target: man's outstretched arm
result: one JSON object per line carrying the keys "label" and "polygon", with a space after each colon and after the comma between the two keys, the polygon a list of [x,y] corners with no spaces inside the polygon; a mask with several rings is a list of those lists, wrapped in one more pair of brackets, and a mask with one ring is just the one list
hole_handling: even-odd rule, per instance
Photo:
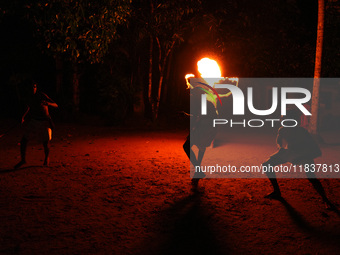
{"label": "man's outstretched arm", "polygon": [[27,110],[26,111],[23,115],[21,120],[21,124],[24,123],[26,115],[27,115],[30,109],[29,105],[28,107],[27,105]]}
{"label": "man's outstretched arm", "polygon": [[43,104],[49,106],[56,108],[58,108],[58,105],[50,98],[45,94],[42,94],[45,96],[45,100],[43,100]]}
{"label": "man's outstretched arm", "polygon": [[51,101],[53,102],[45,101],[44,100],[44,104],[48,106],[55,107],[53,108],[58,108],[58,106],[55,102]]}
{"label": "man's outstretched arm", "polygon": [[282,137],[280,134],[278,134],[276,140],[277,145],[280,150],[282,147],[283,138]]}

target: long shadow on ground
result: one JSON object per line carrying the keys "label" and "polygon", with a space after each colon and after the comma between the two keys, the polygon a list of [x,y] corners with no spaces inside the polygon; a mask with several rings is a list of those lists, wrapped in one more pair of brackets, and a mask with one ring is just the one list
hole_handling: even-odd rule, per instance
{"label": "long shadow on ground", "polygon": [[209,208],[204,207],[202,201],[202,194],[196,193],[177,202],[170,208],[160,213],[162,215],[160,224],[162,227],[164,233],[157,237],[158,244],[154,247],[152,252],[143,252],[143,254],[160,254],[171,255],[175,254],[179,255],[183,254],[184,255],[193,254],[198,255],[202,254],[218,255],[227,254],[230,252],[222,251],[221,247],[217,241],[216,236],[211,227],[212,223],[209,214]]}
{"label": "long shadow on ground", "polygon": [[0,168],[0,174],[4,174],[14,172],[25,170],[33,168],[42,168],[45,166],[39,165],[29,165],[31,166],[26,166],[18,168],[13,168],[15,167],[11,168],[3,169]]}
{"label": "long shadow on ground", "polygon": [[[303,216],[290,205],[285,199],[281,198],[279,201],[281,202],[287,211],[292,220],[300,229],[309,234],[315,237],[319,240],[332,246],[340,248],[340,230],[335,228],[330,229],[318,227],[313,226],[305,220]],[[327,217],[339,217],[339,212],[338,210],[334,210],[332,215],[328,216],[328,214],[324,213]]]}

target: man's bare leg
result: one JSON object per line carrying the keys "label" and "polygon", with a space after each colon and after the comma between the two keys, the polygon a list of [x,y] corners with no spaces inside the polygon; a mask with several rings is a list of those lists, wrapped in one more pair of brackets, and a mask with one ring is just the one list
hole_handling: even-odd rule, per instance
{"label": "man's bare leg", "polygon": [[44,164],[42,165],[47,166],[49,165],[49,153],[50,151],[49,146],[49,142],[47,141],[45,142],[43,142],[44,151],[45,155]]}
{"label": "man's bare leg", "polygon": [[20,142],[20,147],[21,161],[13,167],[16,169],[20,167],[25,164],[26,164],[26,153],[27,145],[28,141],[27,138],[23,137]]}
{"label": "man's bare leg", "polygon": [[187,139],[183,145],[183,148],[188,157],[193,165],[195,166],[199,165],[197,160],[196,157],[196,156],[191,147],[190,143],[190,139]]}
{"label": "man's bare leg", "polygon": [[277,181],[275,172],[274,171],[270,171],[269,166],[275,167],[273,166],[279,165],[277,164],[279,163],[272,159],[269,159],[269,160],[262,164],[262,166],[268,167],[267,168],[266,174],[271,183],[272,186],[274,190],[273,192],[265,196],[265,198],[274,199],[279,199],[281,198],[281,194],[279,186]]}
{"label": "man's bare leg", "polygon": [[[195,173],[192,180],[193,190],[195,190],[196,191],[198,187],[198,183],[200,179],[202,179],[206,176],[204,172],[196,172],[196,167],[195,169]],[[206,150],[206,148],[202,148],[200,149],[199,149],[197,162],[198,166],[200,166],[203,159],[204,154]]]}
{"label": "man's bare leg", "polygon": [[[334,209],[335,207],[329,200],[326,195],[325,191],[320,181],[320,180],[317,179],[315,173],[310,171],[305,171],[306,174],[308,179],[314,188],[321,197],[327,209]],[[312,161],[308,163],[310,164],[314,164],[314,161]]]}

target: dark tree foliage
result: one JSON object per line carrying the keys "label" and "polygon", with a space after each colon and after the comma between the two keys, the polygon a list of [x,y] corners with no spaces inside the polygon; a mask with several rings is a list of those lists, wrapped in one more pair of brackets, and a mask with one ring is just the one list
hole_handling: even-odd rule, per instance
{"label": "dark tree foliage", "polygon": [[36,29],[36,35],[39,39],[41,49],[55,58],[57,65],[61,63],[60,59],[66,60],[72,62],[72,92],[73,112],[79,112],[80,96],[80,77],[82,72],[79,69],[79,63],[88,63],[92,64],[102,62],[105,55],[107,54],[109,47],[113,40],[117,38],[117,29],[119,25],[125,24],[130,13],[130,0],[123,0],[119,1],[111,0],[98,1],[88,0],[76,0],[56,1],[44,1],[34,2],[26,5],[28,20],[32,22]]}
{"label": "dark tree foliage", "polygon": [[[211,46],[212,50],[218,57],[225,66],[224,76],[261,77],[285,77],[289,76],[298,77],[313,76],[314,46],[315,42],[313,38],[315,31],[310,29],[310,23],[316,26],[316,18],[309,15],[309,19],[307,24],[302,14],[307,10],[302,9],[293,1],[251,1],[241,0],[239,1],[223,1],[219,2],[213,7],[203,9],[208,11],[205,15],[201,15],[203,20],[196,31],[191,40],[195,42],[201,41]],[[198,43],[195,45],[202,46]]]}
{"label": "dark tree foliage", "polygon": [[[317,1],[291,0],[264,1],[233,0],[187,1],[163,1],[153,0],[119,1],[107,0],[25,1],[14,0],[5,2],[0,8],[0,22],[2,22],[2,31],[20,31],[17,36],[4,36],[3,44],[6,49],[3,58],[3,84],[9,84],[8,71],[11,66],[11,80],[17,84],[33,75],[40,66],[40,74],[56,80],[56,91],[64,96],[61,106],[68,104],[79,104],[81,111],[90,114],[99,114],[119,120],[131,115],[133,111],[148,112],[150,118],[171,110],[183,110],[183,104],[188,103],[188,94],[185,88],[184,74],[189,73],[198,74],[196,64],[200,58],[208,56],[215,58],[221,66],[223,76],[255,77],[312,77],[314,68],[317,15]],[[339,75],[339,0],[328,0],[325,7],[325,31],[322,76],[334,77]],[[49,56],[49,61],[37,61],[43,56]],[[56,69],[55,74],[44,71],[47,67],[51,70]]]}
{"label": "dark tree foliage", "polygon": [[136,52],[139,59],[144,64],[148,66],[148,84],[144,91],[144,107],[147,116],[152,119],[157,119],[163,92],[166,91],[166,80],[168,79],[166,70],[170,63],[171,55],[176,45],[183,40],[184,34],[195,26],[191,22],[195,12],[196,14],[200,9],[201,1],[163,1],[153,0],[149,1],[135,1],[133,21],[139,29],[140,44],[145,45],[146,40],[148,52],[146,63],[144,57],[144,53],[140,52]]}
{"label": "dark tree foliage", "polygon": [[29,20],[35,24],[36,28],[36,35],[41,39],[41,48],[48,53],[53,55],[62,54],[68,59],[74,62],[81,62],[98,63],[102,61],[108,50],[109,45],[117,36],[117,26],[127,22],[127,18],[130,13],[130,0],[103,0],[99,1],[89,0],[68,0],[62,1],[54,0],[52,1],[44,1],[34,2],[25,6],[28,10]]}
{"label": "dark tree foliage", "polygon": [[340,0],[332,0],[330,1],[326,1],[325,6],[325,18],[324,39],[323,62],[322,77],[340,77],[340,46],[339,48],[340,42]]}

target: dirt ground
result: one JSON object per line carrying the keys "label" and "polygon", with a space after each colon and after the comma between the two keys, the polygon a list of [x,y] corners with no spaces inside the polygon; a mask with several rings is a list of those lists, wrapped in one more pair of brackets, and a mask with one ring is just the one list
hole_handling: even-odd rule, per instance
{"label": "dirt ground", "polygon": [[[64,124],[57,126],[51,146],[51,162],[49,167],[43,167],[43,147],[35,142],[29,143],[26,166],[15,171],[13,167],[19,160],[19,149],[20,131],[16,129],[10,132],[0,140],[0,254],[214,254],[340,254],[340,212],[326,210],[318,195],[306,179],[279,179],[285,201],[266,200],[262,197],[271,191],[268,179],[205,179],[200,182],[200,192],[192,193],[189,175],[189,162],[181,147],[189,131],[180,129],[154,131],[105,127],[94,127]],[[260,164],[275,150],[275,134],[270,132],[259,135],[232,134],[228,145],[229,151],[225,161]],[[330,200],[339,208],[340,198],[340,179],[321,179]],[[324,157],[318,160],[339,164],[340,146],[322,146]],[[325,138],[333,141],[340,140],[336,133]],[[264,136],[270,142],[264,146],[260,144]]]}

